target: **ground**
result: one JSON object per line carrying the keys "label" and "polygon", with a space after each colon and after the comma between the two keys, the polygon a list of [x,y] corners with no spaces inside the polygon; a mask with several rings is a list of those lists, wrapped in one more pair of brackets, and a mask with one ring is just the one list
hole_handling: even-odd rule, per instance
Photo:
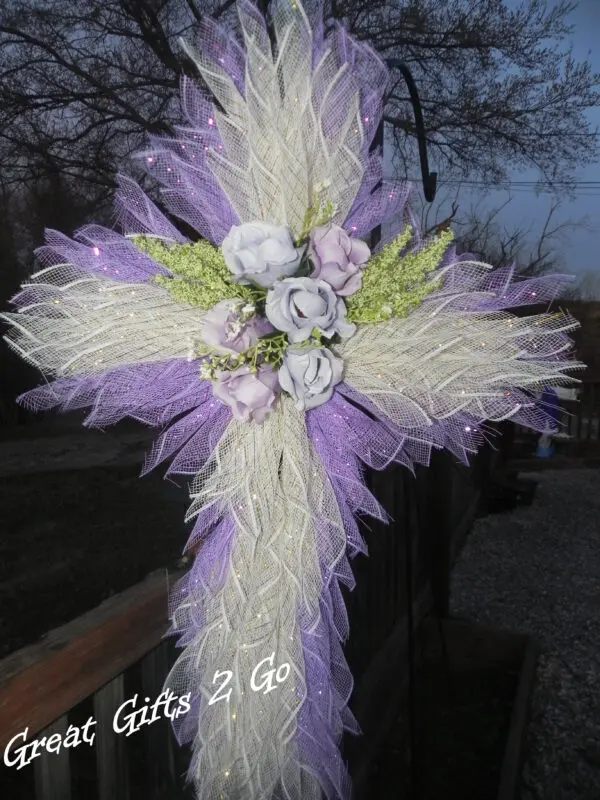
{"label": "ground", "polygon": [[103,599],[142,580],[151,570],[176,567],[191,528],[183,522],[189,502],[184,479],[180,487],[164,479],[165,466],[143,478],[138,477],[149,440],[147,432],[108,433],[85,431],[73,434],[0,442],[0,656],[28,644],[49,630],[98,605]]}
{"label": "ground", "polygon": [[598,800],[600,793],[600,471],[571,469],[529,475],[540,482],[533,505],[504,515],[494,515],[478,521],[453,573],[453,613],[487,624],[531,633],[537,637],[543,650],[538,669],[521,800]]}

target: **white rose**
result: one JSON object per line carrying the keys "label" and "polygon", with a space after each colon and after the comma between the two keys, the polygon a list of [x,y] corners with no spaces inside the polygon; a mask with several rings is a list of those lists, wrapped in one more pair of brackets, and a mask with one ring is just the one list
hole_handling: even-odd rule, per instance
{"label": "white rose", "polygon": [[335,385],[342,381],[343,369],[343,361],[326,348],[314,348],[310,350],[299,348],[290,347],[286,352],[283,363],[278,374],[280,387],[294,399],[296,407],[300,410],[308,410],[324,404],[331,398]]}
{"label": "white rose", "polygon": [[286,228],[257,221],[237,226],[233,226],[221,246],[222,251],[226,264],[233,274],[236,281],[241,284],[256,284],[264,288],[269,288],[279,279],[291,276],[298,270],[303,251],[295,247],[290,233]]}
{"label": "white rose", "polygon": [[354,334],[357,327],[346,320],[346,307],[343,300],[336,295],[330,285],[324,281],[306,278],[288,278],[276,283],[267,295],[265,314],[270,323],[278,330],[286,333],[290,342],[297,343],[307,340],[315,328],[328,338],[338,334],[343,338],[348,338]]}

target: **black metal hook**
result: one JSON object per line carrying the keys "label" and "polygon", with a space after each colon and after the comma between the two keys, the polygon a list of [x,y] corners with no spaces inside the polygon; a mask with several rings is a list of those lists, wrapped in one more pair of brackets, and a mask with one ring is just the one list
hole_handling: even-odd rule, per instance
{"label": "black metal hook", "polygon": [[429,171],[425,130],[422,110],[416,86],[410,70],[404,62],[398,59],[391,58],[386,60],[386,64],[391,68],[395,67],[399,69],[403,76],[407,85],[414,113],[416,130],[419,150],[422,178],[424,194],[426,201],[431,203],[435,199],[437,183],[437,172],[430,173]]}

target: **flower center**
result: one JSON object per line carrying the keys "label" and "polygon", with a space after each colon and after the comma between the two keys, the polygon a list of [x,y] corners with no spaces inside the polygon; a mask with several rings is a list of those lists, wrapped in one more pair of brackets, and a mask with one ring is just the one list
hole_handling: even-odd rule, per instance
{"label": "flower center", "polygon": [[326,300],[318,295],[305,291],[300,291],[295,294],[293,301],[296,312],[299,317],[313,319],[325,315],[327,308]]}

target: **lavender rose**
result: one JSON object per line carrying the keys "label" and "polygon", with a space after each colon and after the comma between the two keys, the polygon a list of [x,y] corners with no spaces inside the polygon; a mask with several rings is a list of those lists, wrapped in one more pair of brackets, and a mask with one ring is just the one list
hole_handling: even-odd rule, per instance
{"label": "lavender rose", "polygon": [[224,300],[215,305],[204,317],[202,325],[202,340],[208,345],[221,352],[242,353],[256,344],[259,338],[273,332],[273,328],[265,318],[255,316],[255,309],[253,305],[246,304],[242,301]]}
{"label": "lavender rose", "polygon": [[344,338],[352,336],[355,331],[356,326],[346,321],[346,308],[342,299],[337,297],[328,283],[310,278],[288,278],[277,283],[267,294],[265,313],[268,319],[277,330],[287,333],[290,342],[297,343],[307,340],[315,327],[328,339],[337,333]]}
{"label": "lavender rose", "polygon": [[333,387],[342,380],[343,368],[343,361],[326,348],[316,348],[308,350],[294,347],[287,349],[284,359],[283,364],[279,370],[279,382],[282,389],[293,397],[296,408],[300,410],[309,410],[325,403],[330,399],[333,393]]}
{"label": "lavender rose", "polygon": [[273,409],[279,389],[278,375],[269,364],[268,365],[259,369],[256,375],[251,372],[249,367],[245,366],[233,371],[222,371],[217,373],[213,386],[213,394],[222,402],[231,407],[233,416],[237,420],[245,422],[252,421],[262,423]]}
{"label": "lavender rose", "polygon": [[362,280],[361,270],[366,264],[370,256],[370,248],[361,240],[352,238],[338,225],[331,224],[313,229],[310,238],[310,252],[315,268],[311,277],[320,279],[328,283],[339,296],[351,296],[361,288]]}
{"label": "lavender rose", "polygon": [[237,226],[233,226],[221,246],[224,258],[236,281],[241,284],[253,283],[265,288],[271,287],[279,278],[292,276],[299,267],[302,254],[302,250],[295,247],[290,233],[286,228],[257,221]]}

